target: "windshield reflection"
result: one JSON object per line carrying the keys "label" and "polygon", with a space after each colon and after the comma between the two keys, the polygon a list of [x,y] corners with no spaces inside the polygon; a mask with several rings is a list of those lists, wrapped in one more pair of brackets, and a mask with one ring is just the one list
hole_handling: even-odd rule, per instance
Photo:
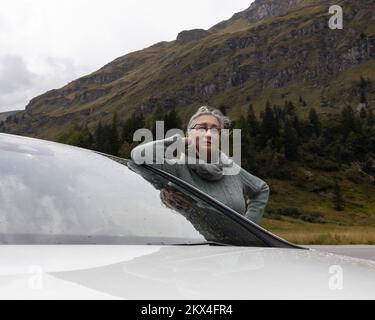
{"label": "windshield reflection", "polygon": [[263,245],[260,241],[203,201],[198,200],[177,188],[168,181],[150,172],[136,168],[126,161],[104,156],[90,151],[48,142],[5,135],[0,135],[0,242],[10,244],[46,244],[60,243],[69,244],[81,243],[120,244],[163,244],[210,241],[246,245]]}

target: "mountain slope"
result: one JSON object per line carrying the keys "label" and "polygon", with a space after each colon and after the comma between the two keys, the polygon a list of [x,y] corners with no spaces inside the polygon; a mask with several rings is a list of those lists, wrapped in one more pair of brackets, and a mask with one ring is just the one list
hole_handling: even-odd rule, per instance
{"label": "mountain slope", "polygon": [[[299,113],[306,114],[311,106],[327,114],[335,114],[346,104],[358,105],[360,99],[357,87],[360,76],[375,80],[375,35],[374,20],[375,2],[371,0],[355,1],[342,0],[337,2],[345,9],[345,30],[329,30],[328,25],[330,1],[298,0],[279,1],[275,0],[257,0],[246,10],[236,14],[230,19],[207,30],[197,29],[180,33],[176,41],[159,43],[146,49],[131,53],[115,60],[94,73],[72,82],[60,89],[50,91],[31,100],[25,111],[18,113],[15,121],[7,123],[4,130],[15,133],[54,139],[71,123],[93,127],[100,119],[107,121],[115,111],[121,119],[126,118],[134,111],[143,112],[147,115],[158,106],[168,109],[174,107],[185,120],[193,110],[205,102],[215,106],[224,105],[229,108],[229,115],[236,117],[249,103],[253,103],[257,114],[264,108],[265,102],[282,103],[286,99],[296,101],[302,96],[308,108],[300,106]],[[368,106],[373,108],[375,92],[368,92]]]}

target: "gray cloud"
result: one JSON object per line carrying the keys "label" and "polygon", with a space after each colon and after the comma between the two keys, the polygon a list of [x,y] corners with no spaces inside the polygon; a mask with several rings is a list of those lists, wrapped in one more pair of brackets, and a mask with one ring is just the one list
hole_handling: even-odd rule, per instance
{"label": "gray cloud", "polygon": [[151,0],[105,0],[64,0],[57,5],[51,0],[2,0],[0,15],[0,112],[10,110],[23,109],[32,98],[49,90],[58,88],[79,77],[94,71],[116,58],[125,54],[165,40],[173,40],[181,30],[196,28],[208,28],[221,20],[229,18],[232,14],[248,7],[253,0],[194,0],[186,1],[164,0],[157,1]]}
{"label": "gray cloud", "polygon": [[33,86],[37,76],[27,68],[27,66],[21,57],[13,55],[0,56],[0,112],[15,109],[22,106],[27,98],[27,93]]}
{"label": "gray cloud", "polygon": [[24,89],[32,85],[36,75],[29,70],[21,57],[13,55],[7,55],[0,58],[0,95],[7,94],[11,94],[16,91]]}
{"label": "gray cloud", "polygon": [[29,100],[51,89],[60,87],[73,80],[89,72],[90,68],[76,65],[72,59],[51,57],[46,57],[41,60],[42,70],[38,73],[32,72],[25,62],[21,57],[14,55],[0,56],[0,112],[24,108]]}

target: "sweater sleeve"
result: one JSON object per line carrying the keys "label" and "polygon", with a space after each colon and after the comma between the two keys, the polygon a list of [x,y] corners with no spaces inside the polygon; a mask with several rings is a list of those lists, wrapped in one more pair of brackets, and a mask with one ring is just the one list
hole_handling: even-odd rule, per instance
{"label": "sweater sleeve", "polygon": [[131,157],[133,161],[137,164],[141,164],[145,163],[145,155],[148,154],[152,156],[152,158],[146,160],[150,160],[153,162],[164,162],[165,158],[165,152],[168,147],[169,146],[179,140],[182,140],[180,135],[176,134],[171,137],[161,140],[152,141],[138,146],[134,148],[131,152]]}
{"label": "sweater sleeve", "polygon": [[249,173],[245,170],[241,168],[240,176],[242,181],[244,185],[244,194],[246,199],[247,205],[247,209],[245,215],[245,217],[255,223],[259,224],[262,217],[268,201],[269,197],[270,189],[267,183],[261,179]]}
{"label": "sweater sleeve", "polygon": [[170,145],[174,143],[182,143],[182,137],[177,134],[168,138],[161,140],[152,141],[138,146],[134,148],[131,152],[131,157],[134,162],[139,165],[147,163],[148,164],[155,164],[161,169],[165,169],[171,166],[164,160],[166,160],[165,156],[165,152]]}

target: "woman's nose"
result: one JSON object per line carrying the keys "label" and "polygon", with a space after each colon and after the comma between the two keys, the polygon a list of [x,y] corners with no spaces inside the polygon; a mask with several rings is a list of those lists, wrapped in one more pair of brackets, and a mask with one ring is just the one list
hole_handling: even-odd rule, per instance
{"label": "woman's nose", "polygon": [[206,132],[206,136],[210,136],[210,137],[214,136],[218,136],[219,134],[217,129],[215,128],[208,128]]}

